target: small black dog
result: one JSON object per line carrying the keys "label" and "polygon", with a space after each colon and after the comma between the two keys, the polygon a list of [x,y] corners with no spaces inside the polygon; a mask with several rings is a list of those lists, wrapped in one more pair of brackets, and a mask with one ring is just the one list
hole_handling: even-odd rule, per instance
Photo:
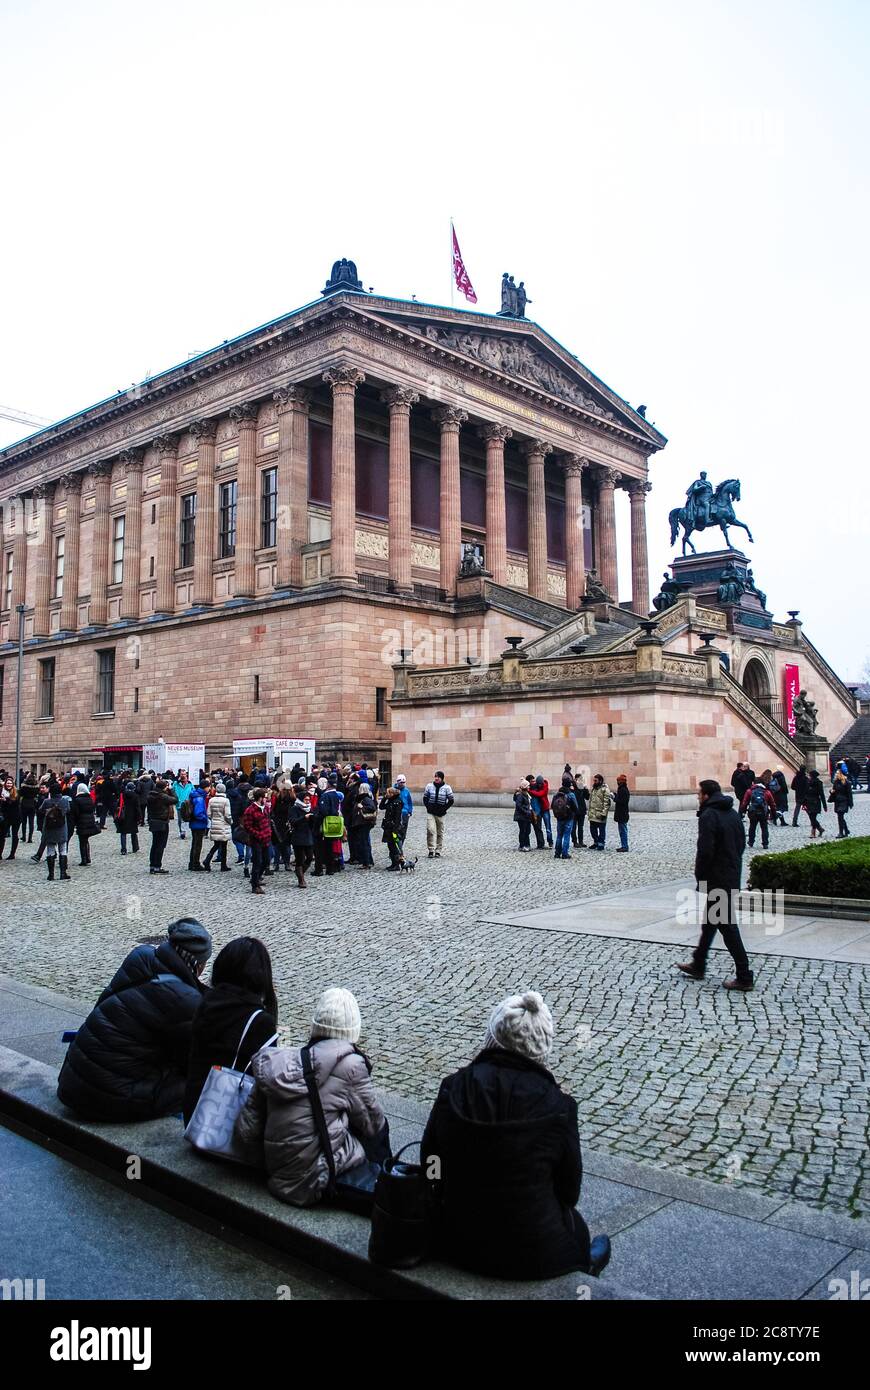
{"label": "small black dog", "polygon": [[414,873],[416,864],[419,861],[417,856],[413,861],[405,860],[401,861],[401,870],[404,872]]}

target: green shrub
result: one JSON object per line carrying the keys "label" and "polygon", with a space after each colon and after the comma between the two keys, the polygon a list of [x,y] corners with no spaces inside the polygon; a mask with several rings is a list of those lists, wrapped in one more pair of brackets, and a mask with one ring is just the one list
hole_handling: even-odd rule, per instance
{"label": "green shrub", "polygon": [[835,842],[822,841],[803,848],[777,854],[756,855],[751,862],[749,884],[750,889],[780,889],[790,894],[861,899],[870,899],[870,837],[857,837]]}

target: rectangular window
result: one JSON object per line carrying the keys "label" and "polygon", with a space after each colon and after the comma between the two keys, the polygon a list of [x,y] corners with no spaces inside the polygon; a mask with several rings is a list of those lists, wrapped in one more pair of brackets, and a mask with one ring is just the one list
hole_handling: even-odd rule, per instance
{"label": "rectangular window", "polygon": [[254,679],[254,703],[259,703],[260,699],[260,678],[259,674],[255,674]]}
{"label": "rectangular window", "polygon": [[153,578],[155,573],[155,558],[152,554],[149,559],[149,578]]}
{"label": "rectangular window", "polygon": [[53,718],[54,710],[55,658],[40,659],[39,666],[39,718]]}
{"label": "rectangular window", "polygon": [[112,584],[121,584],[123,580],[123,567],[125,524],[125,514],[113,517],[112,548]]}
{"label": "rectangular window", "polygon": [[64,560],[65,552],[65,535],[62,534],[57,537],[55,547],[54,598],[58,599],[62,597],[63,593]]}
{"label": "rectangular window", "polygon": [[275,547],[277,542],[277,468],[264,469],[261,475],[261,531],[260,544],[263,549]]}
{"label": "rectangular window", "polygon": [[13,552],[10,550],[6,555],[5,560],[2,609],[11,609],[11,603],[13,580]]}
{"label": "rectangular window", "polygon": [[382,687],[376,687],[376,723],[382,724],[386,722],[386,688]]}
{"label": "rectangular window", "polygon": [[134,713],[139,713],[139,687],[134,687]]}
{"label": "rectangular window", "polygon": [[179,562],[180,568],[188,568],[194,564],[195,526],[197,504],[197,493],[190,493],[183,496],[181,500],[181,512]]}
{"label": "rectangular window", "polygon": [[221,484],[219,498],[219,558],[230,558],[235,555],[236,531],[237,482],[233,481]]}
{"label": "rectangular window", "polygon": [[98,650],[97,655],[97,677],[96,710],[97,714],[114,713],[115,675],[115,648]]}

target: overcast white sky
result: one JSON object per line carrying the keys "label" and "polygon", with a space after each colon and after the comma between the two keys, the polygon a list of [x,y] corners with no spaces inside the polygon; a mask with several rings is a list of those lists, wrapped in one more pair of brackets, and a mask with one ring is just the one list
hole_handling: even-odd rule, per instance
{"label": "overcast white sky", "polygon": [[[868,654],[868,485],[867,398],[870,4],[865,0],[655,0],[398,3],[154,0],[149,4],[0,0],[0,113],[3,207],[0,223],[0,403],[53,420],[317,297],[334,258],[355,258],[365,285],[387,294],[449,304],[448,222],[452,214],[481,309],[497,312],[502,270],[525,280],[532,301],[527,312],[632,404],[642,403],[671,442],[652,462],[648,510],[652,580],[672,556],[666,518],[699,470],[743,480],[738,513],[758,539],[747,551],[776,616],[799,607],[808,634],[844,677],[857,677]],[[619,546],[623,590],[630,593],[626,498]],[[0,420],[0,444],[29,431]]]}

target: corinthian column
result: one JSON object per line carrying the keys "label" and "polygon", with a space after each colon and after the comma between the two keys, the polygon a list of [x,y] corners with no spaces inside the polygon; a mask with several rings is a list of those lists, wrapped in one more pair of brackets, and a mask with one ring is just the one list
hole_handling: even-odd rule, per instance
{"label": "corinthian column", "polygon": [[120,615],[122,619],[136,621],[140,616],[140,593],[142,506],[142,472],[144,452],[140,447],[121,451],[120,458],[126,480],[125,514]]}
{"label": "corinthian column", "polygon": [[18,639],[19,631],[19,616],[16,610],[26,602],[27,552],[27,541],[25,517],[25,504],[23,495],[14,499],[12,546],[13,558],[9,637],[13,641]]}
{"label": "corinthian column", "polygon": [[493,582],[502,585],[507,585],[506,515],[504,469],[504,451],[505,441],[512,436],[512,431],[505,425],[487,422],[480,431],[486,443],[486,536],[485,567],[492,574]]}
{"label": "corinthian column", "polygon": [[390,421],[389,450],[389,499],[388,503],[389,533],[389,576],[393,588],[400,591],[412,591],[411,566],[411,479],[410,414],[412,406],[419,401],[419,395],[411,389],[403,387],[391,387],[383,393],[382,398],[388,405]]}
{"label": "corinthian column", "polygon": [[94,626],[106,625],[108,616],[107,591],[109,569],[110,521],[109,511],[112,467],[110,461],[101,461],[90,466],[87,471],[94,478],[95,494],[90,592],[89,625]]}
{"label": "corinthian column", "polygon": [[609,467],[600,467],[597,474],[599,492],[598,511],[598,528],[599,550],[598,561],[599,575],[606,591],[611,595],[614,603],[618,603],[618,575],[615,521],[614,488],[621,479],[621,473]]}
{"label": "corinthian column", "polygon": [[355,454],[355,395],[357,387],[365,380],[363,373],[351,365],[338,365],[323,373],[323,378],[332,388],[333,400],[331,503],[331,580],[343,583],[356,582],[355,541],[356,511]]}
{"label": "corinthian column", "polygon": [[178,435],[163,435],[154,440],[160,463],[160,485],[158,523],[156,613],[173,614],[175,607],[175,586],[174,577],[175,567],[177,455]]}
{"label": "corinthian column", "polygon": [[579,609],[585,590],[585,565],[582,496],[582,476],[588,461],[577,455],[569,455],[560,460],[565,476],[565,543],[566,565],[566,605],[569,610]]}
{"label": "corinthian column", "polygon": [[308,539],[308,475],[310,387],[293,384],[275,391],[273,398],[277,406],[279,430],[278,463],[276,590],[302,587],[302,550]]}
{"label": "corinthian column", "polygon": [[33,637],[45,637],[49,636],[50,620],[49,606],[52,592],[53,561],[52,546],[52,528],[54,483],[40,483],[33,489],[33,497],[40,502],[35,549],[35,581],[33,627]]}
{"label": "corinthian column", "polygon": [[548,600],[547,567],[547,546],[545,480],[545,456],[551,452],[552,446],[541,440],[530,440],[523,445],[523,452],[527,458],[528,552],[528,591],[531,596],[544,600]]}
{"label": "corinthian column", "polygon": [[461,555],[461,509],[459,431],[468,418],[466,411],[448,406],[433,410],[433,418],[440,426],[440,586],[449,597],[455,595]]}
{"label": "corinthian column", "polygon": [[256,457],[256,428],[258,407],[253,401],[231,409],[229,413],[238,428],[239,450],[237,478],[237,529],[234,576],[234,597],[255,597],[256,588],[254,553],[257,541],[257,513],[258,507]]}
{"label": "corinthian column", "polygon": [[190,432],[196,443],[198,453],[197,470],[196,512],[194,524],[194,560],[193,607],[202,607],[211,605],[213,601],[213,585],[212,568],[215,550],[215,451],[216,419],[195,421],[191,426]]}
{"label": "corinthian column", "polygon": [[60,479],[65,488],[64,557],[64,573],[59,628],[63,632],[75,632],[78,627],[78,605],[80,553],[81,494],[82,473],[72,473]]}
{"label": "corinthian column", "polygon": [[629,484],[631,520],[632,609],[633,612],[646,616],[650,609],[650,604],[645,504],[646,495],[651,489],[652,484],[643,480]]}

